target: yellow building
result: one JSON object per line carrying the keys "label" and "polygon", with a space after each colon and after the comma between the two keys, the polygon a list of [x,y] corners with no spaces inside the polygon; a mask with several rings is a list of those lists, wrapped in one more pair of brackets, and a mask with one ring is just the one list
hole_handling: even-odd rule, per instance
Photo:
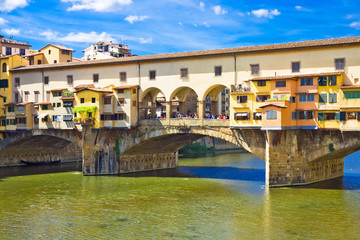
{"label": "yellow building", "polygon": [[21,102],[21,98],[18,92],[13,94],[13,87],[21,85],[20,78],[16,78],[12,79],[12,74],[10,70],[21,66],[25,66],[29,65],[28,60],[24,58],[19,55],[12,55],[8,56],[0,57],[0,93],[1,97],[0,102],[0,117],[5,116],[5,109],[4,104],[15,102]]}
{"label": "yellow building", "polygon": [[[39,56],[35,54],[33,63],[35,65],[39,64],[36,60],[38,61],[41,60],[43,64],[51,64],[58,63],[71,62],[72,60],[72,52],[74,52],[74,50],[61,45],[55,44],[49,44],[39,50],[39,53],[42,53],[43,59],[42,57],[42,61]],[[35,55],[36,56],[40,59],[35,59]]]}

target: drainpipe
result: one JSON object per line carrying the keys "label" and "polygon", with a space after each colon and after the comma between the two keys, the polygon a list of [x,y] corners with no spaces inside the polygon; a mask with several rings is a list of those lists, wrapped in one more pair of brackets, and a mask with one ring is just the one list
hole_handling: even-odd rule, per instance
{"label": "drainpipe", "polygon": [[137,125],[139,124],[140,120],[140,109],[139,94],[139,89],[141,88],[140,84],[141,86],[141,77],[140,73],[141,71],[140,64],[137,60],[138,70],[138,82],[139,88],[137,90]]}
{"label": "drainpipe", "polygon": [[44,74],[43,70],[41,70],[42,80],[42,102],[45,102],[44,98],[45,94],[44,79]]}
{"label": "drainpipe", "polygon": [[237,72],[236,61],[236,57],[235,53],[233,53],[234,59],[234,72],[235,76],[234,74],[235,85],[237,85]]}

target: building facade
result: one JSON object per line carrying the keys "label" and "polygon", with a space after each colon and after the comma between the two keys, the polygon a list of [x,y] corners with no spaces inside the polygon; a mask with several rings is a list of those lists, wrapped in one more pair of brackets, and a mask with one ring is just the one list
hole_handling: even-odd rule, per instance
{"label": "building facade", "polygon": [[[226,98],[221,92],[225,89],[230,89],[228,110],[231,128],[259,128],[264,130],[301,129],[316,129],[321,128],[351,130],[358,127],[360,90],[359,80],[360,76],[360,37],[344,38],[225,49],[131,57],[79,62],[66,62],[55,64],[33,65],[12,70],[12,81],[19,78],[22,84],[12,91],[14,97],[17,91],[24,98],[24,93],[28,92],[28,100],[36,106],[44,103],[51,107],[56,100],[49,100],[53,89],[66,89],[74,94],[73,108],[77,111],[76,107],[96,107],[96,111],[84,111],[89,115],[72,117],[77,121],[81,118],[85,118],[96,128],[135,127],[142,118],[149,115],[147,109],[156,112],[157,100],[160,96],[166,112],[163,117],[172,117],[178,112],[184,116],[193,110],[200,119],[204,118],[206,112],[213,114],[223,114],[222,107],[227,105],[219,101],[219,96]],[[189,103],[188,96],[193,100]],[[140,113],[144,108],[146,113]],[[91,98],[95,98],[94,104]]]}

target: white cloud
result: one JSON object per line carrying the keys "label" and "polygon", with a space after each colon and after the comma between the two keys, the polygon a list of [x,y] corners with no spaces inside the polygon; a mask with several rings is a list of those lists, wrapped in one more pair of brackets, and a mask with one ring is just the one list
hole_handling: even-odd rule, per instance
{"label": "white cloud", "polygon": [[10,12],[15,9],[18,8],[22,8],[27,6],[30,1],[31,0],[0,0],[0,12]]}
{"label": "white cloud", "polygon": [[299,11],[306,12],[310,12],[313,10],[306,8],[305,8],[301,6],[297,5],[296,7],[295,5],[295,9]]}
{"label": "white cloud", "polygon": [[20,30],[18,29],[13,29],[15,28],[8,29],[8,28],[6,29],[2,29],[2,33],[3,32],[8,35],[11,36],[15,36],[20,34]]}
{"label": "white cloud", "polygon": [[355,29],[360,30],[360,21],[356,22],[352,22],[349,26],[355,28]]}
{"label": "white cloud", "polygon": [[252,10],[251,13],[252,14],[255,16],[259,18],[263,17],[267,18],[271,18],[271,19],[275,16],[277,16],[281,14],[277,9],[272,10],[264,9],[260,9],[256,10]]}
{"label": "white cloud", "polygon": [[209,28],[211,26],[206,22],[203,23],[204,26]]}
{"label": "white cloud", "polygon": [[301,6],[296,6],[294,7],[298,10],[302,10],[304,8]]}
{"label": "white cloud", "polygon": [[183,23],[182,22],[178,22],[179,25],[182,26],[183,26]]}
{"label": "white cloud", "polygon": [[68,11],[75,11],[88,10],[98,12],[113,12],[117,11],[121,9],[125,6],[132,4],[132,0],[61,0],[61,2],[70,3],[73,5],[66,10]]}
{"label": "white cloud", "polygon": [[92,32],[86,33],[82,32],[74,33],[72,32],[67,35],[64,36],[56,32],[49,30],[40,33],[41,36],[45,36],[47,40],[53,41],[68,42],[75,42],[84,43],[102,41],[115,41],[115,39],[109,34],[105,32],[103,32],[99,34],[96,32]]}
{"label": "white cloud", "polygon": [[126,16],[125,20],[132,24],[135,22],[143,21],[148,18],[150,17],[146,16],[137,16],[131,15],[127,17]]}
{"label": "white cloud", "polygon": [[152,42],[152,38],[150,37],[146,39],[141,37],[140,39],[139,39],[141,44],[145,44],[150,43]]}
{"label": "white cloud", "polygon": [[199,7],[200,5],[200,9],[204,11],[205,9],[205,3],[204,2],[200,2]]}
{"label": "white cloud", "polygon": [[351,19],[355,18],[355,15],[351,14],[347,14],[345,17],[345,19]]}
{"label": "white cloud", "polygon": [[215,11],[214,12],[216,15],[225,14],[228,12],[219,5],[218,5],[211,8]]}
{"label": "white cloud", "polygon": [[8,21],[3,18],[0,17],[0,25],[5,25]]}

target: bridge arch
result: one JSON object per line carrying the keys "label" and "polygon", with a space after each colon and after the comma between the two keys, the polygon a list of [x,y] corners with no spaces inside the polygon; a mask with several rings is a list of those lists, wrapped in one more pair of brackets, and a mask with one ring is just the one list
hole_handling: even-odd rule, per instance
{"label": "bridge arch", "polygon": [[60,160],[63,161],[80,160],[82,155],[81,148],[81,140],[78,134],[72,130],[66,131],[62,130],[33,130],[29,131],[20,131],[9,133],[4,133],[4,138],[0,143],[0,166],[16,165],[21,163],[21,160],[31,162],[36,162]]}
{"label": "bridge arch", "polygon": [[199,96],[194,89],[191,88],[186,86],[176,88],[170,95],[169,101],[171,101],[171,114],[170,112],[171,117],[173,117],[178,113],[179,113],[184,116],[191,114],[192,115],[196,113],[197,115],[199,114],[198,110],[198,106]]}
{"label": "bridge arch", "polygon": [[154,87],[150,87],[143,91],[139,98],[139,109],[140,119],[152,118],[157,117],[164,116],[164,115],[166,111],[166,98],[162,90],[158,88]]}
{"label": "bridge arch", "polygon": [[230,111],[230,89],[226,86],[222,84],[216,84],[211,86],[204,92],[204,93],[202,97],[202,102],[204,102],[204,111],[205,115],[229,115]]}

